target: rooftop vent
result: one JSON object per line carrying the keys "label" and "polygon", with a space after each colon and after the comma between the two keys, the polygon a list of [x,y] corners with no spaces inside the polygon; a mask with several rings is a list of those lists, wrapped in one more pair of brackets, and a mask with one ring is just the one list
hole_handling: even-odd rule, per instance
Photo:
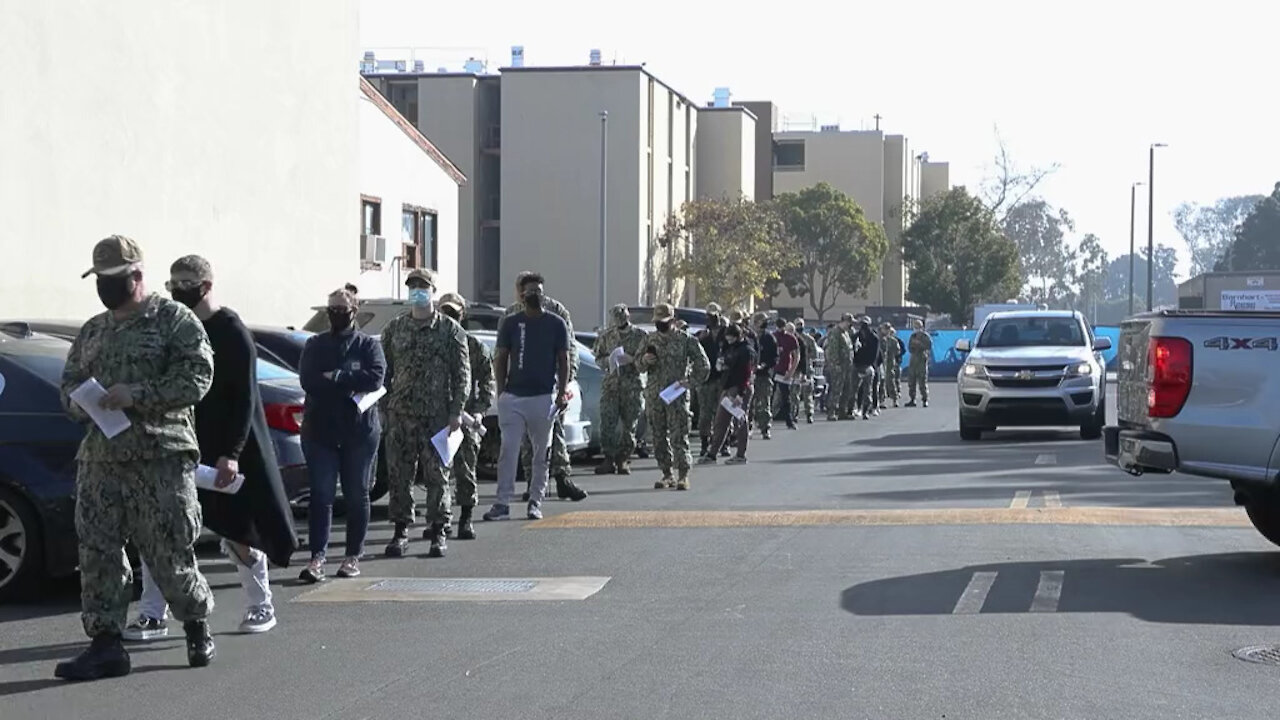
{"label": "rooftop vent", "polygon": [[722,108],[726,108],[730,106],[731,93],[729,87],[718,87],[714,89],[713,96],[714,107]]}
{"label": "rooftop vent", "polygon": [[448,73],[449,71],[447,67],[443,66],[439,66],[437,69],[438,74],[439,73]]}
{"label": "rooftop vent", "polygon": [[376,57],[374,51],[365,51],[360,64],[360,72],[363,74],[370,74],[376,72]]}
{"label": "rooftop vent", "polygon": [[839,124],[824,124],[820,126],[820,132],[839,132],[840,128]]}
{"label": "rooftop vent", "polygon": [[485,68],[485,63],[471,56],[464,64],[463,70],[467,73],[474,74],[480,74],[484,72]]}
{"label": "rooftop vent", "polygon": [[524,67],[524,46],[512,46],[511,51],[511,67],[515,68]]}
{"label": "rooftop vent", "polygon": [[413,72],[418,73],[423,73],[425,70],[425,64],[423,60],[413,60]]}
{"label": "rooftop vent", "polygon": [[600,49],[591,49],[589,56],[589,64],[592,66],[600,66],[602,63],[602,54]]}

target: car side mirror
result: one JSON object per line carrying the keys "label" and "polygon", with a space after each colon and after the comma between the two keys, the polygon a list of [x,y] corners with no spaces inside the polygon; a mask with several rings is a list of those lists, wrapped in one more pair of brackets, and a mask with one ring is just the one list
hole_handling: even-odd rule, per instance
{"label": "car side mirror", "polygon": [[1112,343],[1110,339],[1106,337],[1096,337],[1093,344],[1093,349],[1099,352],[1107,350],[1112,347]]}
{"label": "car side mirror", "polygon": [[958,339],[955,344],[955,349],[960,352],[971,352],[972,342],[968,339]]}

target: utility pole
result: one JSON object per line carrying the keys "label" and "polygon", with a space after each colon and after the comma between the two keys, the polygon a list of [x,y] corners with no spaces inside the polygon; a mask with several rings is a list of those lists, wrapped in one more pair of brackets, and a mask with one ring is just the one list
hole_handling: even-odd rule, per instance
{"label": "utility pole", "polygon": [[1143,182],[1140,181],[1131,183],[1131,204],[1129,258],[1128,287],[1128,317],[1134,315],[1134,303],[1135,297],[1134,293],[1135,253],[1135,224],[1136,202],[1136,188],[1143,185]]}
{"label": "utility pole", "polygon": [[600,333],[608,327],[607,264],[607,168],[608,150],[607,146],[608,130],[608,111],[600,111],[601,131],[600,181],[599,220],[599,269],[600,307]]}
{"label": "utility pole", "polygon": [[1155,148],[1167,146],[1163,143],[1152,143],[1149,149],[1148,207],[1148,240],[1147,255],[1148,267],[1147,290],[1147,311],[1154,310],[1154,275],[1155,271],[1154,264],[1154,168]]}

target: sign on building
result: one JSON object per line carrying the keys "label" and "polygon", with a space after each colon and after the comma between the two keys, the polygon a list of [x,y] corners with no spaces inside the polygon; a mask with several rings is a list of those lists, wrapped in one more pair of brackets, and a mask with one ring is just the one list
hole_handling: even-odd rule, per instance
{"label": "sign on building", "polygon": [[1246,283],[1247,287],[1252,288],[1265,287],[1265,277],[1259,276],[1247,277]]}
{"label": "sign on building", "polygon": [[1280,311],[1280,290],[1224,290],[1221,294],[1221,309],[1226,310],[1269,311]]}

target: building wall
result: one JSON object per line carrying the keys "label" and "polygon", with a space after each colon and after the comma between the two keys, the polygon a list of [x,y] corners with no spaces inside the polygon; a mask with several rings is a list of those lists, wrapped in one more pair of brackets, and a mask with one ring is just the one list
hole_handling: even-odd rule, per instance
{"label": "building wall", "polygon": [[[792,169],[773,167],[774,193],[797,192],[824,181],[848,195],[859,204],[868,220],[883,224],[885,215],[885,138],[881,131],[846,131],[842,132],[780,132],[774,134],[774,144],[803,141],[805,145],[804,167]],[[827,311],[823,319],[838,318],[842,312],[861,312],[866,306],[880,304],[881,282],[877,279],[872,281],[865,295],[860,297],[842,294],[834,308]],[[785,290],[773,302],[774,308],[803,308],[807,317],[817,317],[808,297],[794,298]]]}
{"label": "building wall", "polygon": [[949,163],[943,162],[921,162],[920,167],[920,197],[926,200],[937,195],[948,192],[951,188],[949,177]]}
{"label": "building wall", "polygon": [[905,198],[918,196],[918,192],[912,186],[912,168],[914,164],[907,139],[900,135],[885,136],[884,149],[884,181],[882,215],[884,219],[884,227],[889,246],[889,252],[882,267],[880,295],[871,295],[870,300],[883,306],[899,307],[905,305],[906,273],[900,250],[904,221]]}
{"label": "building wall", "polygon": [[215,265],[220,299],[254,323],[301,323],[332,289],[355,279],[358,180],[357,73],[357,6],[350,0],[318,4],[301,0],[160,3],[138,0],[101,3],[45,0],[6,4],[0,28],[0,67],[23,69],[9,73],[0,88],[0,214],[7,219],[0,246],[5,257],[34,260],[0,287],[0,307],[6,317],[83,318],[102,310],[90,280],[80,281],[96,241],[114,232],[133,236],[143,246],[148,288],[162,293],[169,263],[183,254],[201,253]]}
{"label": "building wall", "polygon": [[704,108],[698,111],[696,166],[697,170],[696,195],[698,199],[713,199],[745,197],[754,200],[756,188],[756,139],[755,135],[756,119],[744,108]]}
{"label": "building wall", "polygon": [[435,211],[437,289],[440,293],[456,291],[458,287],[459,184],[373,103],[361,94],[359,107],[360,161],[359,187],[361,195],[376,197],[380,200],[380,231],[387,241],[387,260],[380,269],[361,272],[357,283],[364,297],[403,297],[403,268],[391,260],[402,247],[402,211],[405,204]]}
{"label": "building wall", "polygon": [[774,195],[773,150],[774,133],[778,132],[780,115],[777,107],[770,101],[750,101],[748,102],[734,102],[733,106],[746,108],[756,118],[754,155],[755,159],[755,199],[759,201],[771,199]]}

